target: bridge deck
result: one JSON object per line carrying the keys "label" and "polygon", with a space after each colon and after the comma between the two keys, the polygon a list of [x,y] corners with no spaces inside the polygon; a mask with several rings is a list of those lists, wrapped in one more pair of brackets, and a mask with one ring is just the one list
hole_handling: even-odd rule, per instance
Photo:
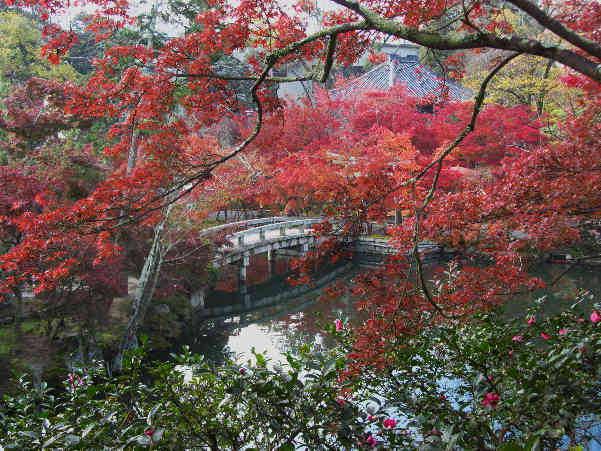
{"label": "bridge deck", "polygon": [[[242,259],[247,260],[250,255],[266,252],[276,249],[302,245],[306,247],[309,243],[314,243],[315,239],[312,234],[314,225],[321,222],[323,218],[302,218],[274,217],[251,221],[245,225],[252,226],[246,230],[236,232],[229,236],[233,246],[225,246],[219,249],[215,264],[230,263]],[[389,244],[387,240],[361,236],[355,244],[358,251],[371,252],[382,254],[395,254],[401,252]],[[433,243],[420,243],[419,248],[421,254],[436,255],[441,252],[441,247]]]}

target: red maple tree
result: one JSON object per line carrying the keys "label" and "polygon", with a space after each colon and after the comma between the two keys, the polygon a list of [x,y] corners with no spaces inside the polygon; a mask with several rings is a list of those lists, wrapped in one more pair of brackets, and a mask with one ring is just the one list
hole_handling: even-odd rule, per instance
{"label": "red maple tree", "polygon": [[[598,32],[601,15],[596,1],[572,0],[547,10],[528,0],[510,0],[506,2],[523,16],[556,35],[563,42],[556,44],[521,35],[506,21],[502,9],[493,0],[479,0],[467,6],[461,1],[332,0],[339,8],[324,14],[317,32],[307,32],[313,4],[299,0],[290,11],[274,0],[232,2],[211,0],[197,18],[196,29],[155,49],[139,43],[112,47],[95,64],[95,72],[83,86],[68,85],[60,107],[68,119],[83,122],[104,118],[112,121],[103,155],[112,162],[112,170],[88,195],[71,202],[57,201],[54,196],[40,194],[35,199],[42,212],[18,218],[23,238],[2,257],[3,270],[32,282],[37,292],[54,288],[72,275],[79,262],[71,247],[87,243],[94,248],[94,264],[110,262],[119,250],[110,234],[135,220],[153,226],[166,219],[165,206],[193,192],[209,188],[221,174],[236,174],[241,182],[258,181],[246,199],[261,202],[300,200],[301,206],[320,204],[345,224],[345,231],[356,233],[355,224],[371,219],[382,219],[389,207],[404,207],[415,213],[413,219],[393,231],[394,241],[402,251],[413,250],[418,279],[405,286],[393,281],[402,276],[398,261],[362,284],[382,286],[364,294],[385,312],[406,312],[389,323],[377,308],[363,335],[373,347],[372,330],[410,331],[416,321],[460,315],[494,303],[519,285],[537,283],[525,277],[523,261],[526,249],[545,250],[572,242],[599,220],[599,149],[595,138],[598,126],[601,47]],[[474,103],[441,105],[432,117],[419,112],[401,93],[393,93],[394,103],[380,92],[347,103],[342,99],[319,99],[317,108],[287,105],[275,96],[274,84],[303,80],[326,81],[333,65],[353,62],[375,40],[385,37],[401,38],[438,50],[498,49],[512,53],[487,76]],[[528,54],[556,61],[567,67],[566,83],[587,91],[577,117],[568,118],[561,126],[559,138],[543,139],[527,108],[482,107],[486,84],[516,54]],[[466,255],[485,255],[490,264],[481,270],[464,269],[453,286],[433,292],[424,284],[416,241],[426,238],[451,245]],[[242,110],[230,82],[242,79],[252,82],[250,93],[256,113],[238,144],[222,149],[211,139],[194,137],[220,121],[222,117]],[[89,0],[100,9],[88,27],[102,40],[131,21],[125,0]],[[44,52],[55,63],[74,43],[73,34],[49,25]],[[221,56],[245,51],[249,45],[254,48],[243,74],[234,76],[221,73],[214,63]],[[317,65],[301,77],[274,77],[272,70],[293,62]],[[25,0],[16,2],[36,8],[43,14],[54,13],[69,6],[64,0]],[[485,181],[464,180],[477,165],[490,171]],[[4,277],[3,290],[10,290],[16,282]],[[297,131],[312,126],[310,134]]]}

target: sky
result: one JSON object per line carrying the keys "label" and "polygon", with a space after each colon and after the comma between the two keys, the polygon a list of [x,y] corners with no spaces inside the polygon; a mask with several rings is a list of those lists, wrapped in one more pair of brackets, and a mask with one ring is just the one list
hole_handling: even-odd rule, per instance
{"label": "sky", "polygon": [[[60,25],[64,28],[68,29],[73,20],[82,12],[93,13],[94,7],[88,7],[74,6],[67,9],[64,13],[58,14],[52,17],[51,21]],[[130,0],[131,10],[136,14],[141,14],[150,12],[154,3],[161,7],[167,0]],[[322,11],[329,11],[341,8],[330,0],[313,0]],[[173,25],[164,23],[158,23],[158,31],[165,33],[170,36],[177,35],[173,31]],[[293,13],[291,6],[297,0],[279,0],[285,9],[290,8],[290,12]],[[233,0],[232,3],[237,3],[237,1]]]}

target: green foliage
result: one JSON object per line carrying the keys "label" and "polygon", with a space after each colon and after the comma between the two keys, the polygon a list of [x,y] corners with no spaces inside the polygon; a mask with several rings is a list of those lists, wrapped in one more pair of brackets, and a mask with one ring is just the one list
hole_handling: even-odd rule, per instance
{"label": "green foliage", "polygon": [[72,449],[128,447],[128,449],[154,447],[177,449],[204,447],[212,449],[240,449],[243,445],[261,449],[282,449],[302,443],[312,449],[318,449],[322,443],[330,442],[350,446],[360,426],[355,423],[357,408],[350,404],[342,406],[335,402],[336,370],[326,371],[326,356],[289,358],[287,368],[269,369],[267,358],[255,353],[255,364],[244,368],[231,364],[217,369],[188,353],[178,357],[177,362],[196,374],[188,381],[176,363],[158,363],[148,366],[142,364],[143,351],[139,350],[127,362],[122,375],[112,378],[107,376],[102,367],[95,368],[85,375],[74,375],[66,383],[66,391],[57,397],[44,385],[35,390],[23,377],[19,382],[22,389],[18,396],[6,398],[1,412],[0,443],[7,449],[28,449],[53,446],[66,446]]}
{"label": "green foliage", "polygon": [[1,12],[0,17],[0,34],[3,38],[0,44],[0,74],[4,79],[14,83],[23,82],[32,77],[36,77],[48,79],[56,79],[60,81],[73,80],[78,76],[72,66],[64,62],[54,66],[45,58],[40,55],[42,36],[39,26],[29,18],[13,12]]}
{"label": "green foliage", "polygon": [[261,354],[256,354],[245,368],[231,362],[218,369],[186,351],[173,362],[146,364],[142,347],[127,359],[121,375],[109,377],[102,365],[70,376],[63,391],[51,391],[44,383],[36,389],[22,377],[19,381],[22,390],[16,396],[7,396],[0,410],[0,444],[7,449],[28,449],[63,446],[72,449],[102,448],[153,449],[299,449],[471,449],[529,450],[566,448],[578,450],[600,424],[601,325],[568,312],[542,320],[532,310],[527,318],[537,318],[530,326],[525,318],[506,323],[498,314],[485,314],[469,325],[442,325],[399,341],[390,354],[388,370],[365,371],[356,379],[340,378],[352,362],[344,355],[352,345],[352,331],[327,327],[340,342],[338,349],[327,354],[304,348],[298,357],[288,355],[286,365],[274,364]]}
{"label": "green foliage", "polygon": [[584,442],[588,434],[598,430],[601,412],[601,361],[601,327],[587,318],[581,318],[574,312],[566,312],[543,320],[538,307],[528,313],[528,318],[536,318],[531,325],[523,318],[507,322],[500,314],[487,314],[466,325],[447,324],[402,340],[391,350],[389,371],[363,372],[356,388],[361,392],[372,393],[386,400],[382,409],[395,408],[406,418],[405,435],[390,437],[388,442],[403,446],[416,445],[421,449],[429,444],[438,447],[444,444],[449,449],[457,446],[461,449],[504,449],[509,450],[556,449],[567,444],[575,446]]}
{"label": "green foliage", "polygon": [[86,31],[85,14],[81,12],[73,21],[71,25],[73,31],[77,32],[77,41],[70,48],[68,54],[64,59],[79,73],[83,75],[87,75],[92,73],[94,69],[92,63],[93,59],[102,57],[103,53],[103,46],[101,42],[96,42],[94,33]]}

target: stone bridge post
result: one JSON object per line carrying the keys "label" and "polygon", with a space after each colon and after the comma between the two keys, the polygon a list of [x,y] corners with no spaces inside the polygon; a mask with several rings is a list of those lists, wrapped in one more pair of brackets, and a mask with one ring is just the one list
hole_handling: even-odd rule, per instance
{"label": "stone bridge post", "polygon": [[275,256],[276,250],[272,247],[270,246],[267,251],[268,271],[268,273],[271,277],[275,272]]}
{"label": "stone bridge post", "polygon": [[250,260],[250,255],[246,252],[241,260],[240,275],[239,280],[240,278],[241,285],[246,286],[247,280],[247,268],[249,264]]}

